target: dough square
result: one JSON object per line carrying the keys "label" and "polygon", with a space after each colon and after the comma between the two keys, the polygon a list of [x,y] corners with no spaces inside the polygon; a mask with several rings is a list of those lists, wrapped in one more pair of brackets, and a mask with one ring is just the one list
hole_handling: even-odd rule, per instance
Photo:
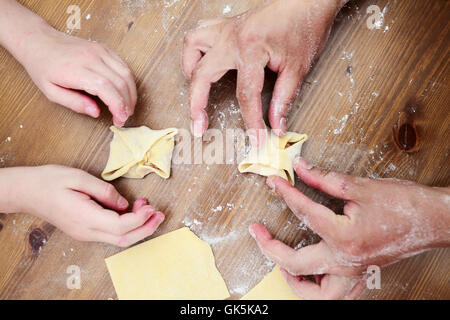
{"label": "dough square", "polygon": [[207,243],[200,239],[186,227],[185,227],[150,240],[105,259],[106,264],[113,282],[119,300],[182,300],[186,299],[193,300],[216,300],[225,299],[230,296],[224,281],[216,267],[212,249]]}
{"label": "dough square", "polygon": [[276,266],[265,278],[254,287],[245,295],[240,300],[302,300],[293,293],[288,284],[282,275],[279,266]]}

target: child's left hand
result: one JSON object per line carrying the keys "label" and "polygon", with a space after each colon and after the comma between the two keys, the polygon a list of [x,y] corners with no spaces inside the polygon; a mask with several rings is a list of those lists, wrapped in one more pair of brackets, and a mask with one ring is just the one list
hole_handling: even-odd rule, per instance
{"label": "child's left hand", "polygon": [[146,203],[145,198],[135,201],[132,210],[128,213],[128,203],[112,185],[93,176],[81,170],[60,166],[51,165],[38,167],[17,167],[0,169],[0,212],[8,213],[23,212],[32,214],[54,225],[75,239],[82,241],[88,241],[105,242],[119,246],[126,247],[148,236],[152,235],[164,219],[165,215]]}

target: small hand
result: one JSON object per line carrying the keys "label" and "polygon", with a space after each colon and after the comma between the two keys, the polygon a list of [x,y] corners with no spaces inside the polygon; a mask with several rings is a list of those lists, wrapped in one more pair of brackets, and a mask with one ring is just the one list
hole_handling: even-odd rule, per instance
{"label": "small hand", "polygon": [[[291,104],[297,94],[302,81],[314,59],[322,49],[328,37],[333,20],[343,1],[331,0],[310,1],[306,0],[266,0],[253,9],[232,18],[222,18],[198,22],[198,27],[186,34],[183,52],[183,71],[187,78],[191,80],[190,97],[190,113],[192,121],[192,128],[194,136],[202,136],[208,127],[208,117],[206,111],[211,84],[219,80],[228,70],[237,69],[237,95],[245,125],[252,131],[264,132],[265,126],[262,113],[261,96],[264,80],[264,70],[265,66],[278,73],[269,111],[270,126],[280,135],[284,135]],[[261,135],[249,133],[253,144],[260,145]]]}
{"label": "small hand", "polygon": [[[268,177],[267,183],[287,204],[294,213],[323,238],[319,243],[295,250],[273,238],[267,229],[258,223],[250,226],[250,232],[255,238],[264,254],[282,267],[284,275],[293,291],[303,298],[318,299],[357,298],[364,288],[367,267],[371,265],[385,266],[428,249],[449,245],[450,211],[448,204],[450,197],[450,188],[433,188],[410,182],[390,179],[376,180],[350,176],[333,172],[327,172],[311,166],[302,158],[295,160],[295,169],[299,177],[307,184],[337,198],[345,200],[344,215],[337,215],[326,207],[311,200],[280,177]],[[301,279],[305,275],[316,275],[319,280],[317,283]]]}
{"label": "small hand", "polygon": [[122,213],[128,209],[128,201],[122,197],[112,185],[94,177],[81,170],[59,166],[50,165],[39,167],[19,167],[2,169],[3,178],[11,181],[10,186],[15,185],[14,190],[8,196],[10,200],[4,211],[7,213],[20,212],[30,213],[47,221],[77,240],[105,242],[122,247],[126,247],[152,234],[162,222],[165,216],[162,212],[158,212],[143,199],[135,201],[131,212]]}
{"label": "small hand", "polygon": [[99,116],[100,110],[95,101],[90,97],[86,93],[100,98],[108,107],[113,117],[114,126],[123,126],[129,116],[133,115],[137,97],[136,86],[132,73],[126,64],[111,50],[105,45],[70,36],[66,34],[59,32],[44,24],[39,26],[34,32],[26,36],[22,43],[25,43],[26,50],[16,55],[23,65],[36,85],[46,96],[51,101],[62,105],[78,113],[86,114],[95,118]]}

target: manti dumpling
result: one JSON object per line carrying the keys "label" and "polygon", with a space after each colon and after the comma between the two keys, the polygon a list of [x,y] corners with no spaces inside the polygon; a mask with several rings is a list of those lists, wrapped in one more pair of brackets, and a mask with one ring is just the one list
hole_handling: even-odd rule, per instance
{"label": "manti dumpling", "polygon": [[269,176],[273,175],[281,177],[287,180],[292,186],[295,183],[293,165],[293,160],[300,154],[303,143],[308,139],[307,134],[300,134],[293,132],[289,132],[282,137],[277,136],[272,130],[268,130],[264,144],[258,148],[252,148],[245,159],[239,164],[238,168],[241,173],[250,172],[265,176]]}
{"label": "manti dumpling", "polygon": [[110,145],[110,155],[106,166],[102,174],[103,179],[109,181],[113,180],[122,176],[128,178],[143,178],[148,174],[154,172],[163,178],[168,178],[170,174],[171,160],[174,147],[174,136],[177,134],[178,130],[174,128],[170,128],[161,130],[153,130],[145,126],[133,128],[118,128],[113,126],[109,128],[115,134]]}

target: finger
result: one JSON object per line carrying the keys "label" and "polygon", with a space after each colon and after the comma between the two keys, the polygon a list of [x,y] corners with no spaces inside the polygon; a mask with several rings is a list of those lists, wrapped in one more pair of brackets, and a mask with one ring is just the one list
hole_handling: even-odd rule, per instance
{"label": "finger", "polygon": [[294,168],[297,174],[305,183],[330,195],[345,200],[355,200],[358,196],[359,183],[362,183],[362,179],[360,178],[334,172],[329,172],[313,166],[308,163],[304,158],[297,158],[294,162]]}
{"label": "finger", "polygon": [[352,287],[353,279],[343,276],[329,275],[325,275],[320,285],[308,280],[304,280],[301,276],[292,276],[287,270],[281,269],[281,272],[286,281],[294,293],[301,298],[309,300],[321,300],[325,299],[332,300],[341,299],[345,298],[347,294]]}
{"label": "finger", "polygon": [[77,170],[75,176],[71,175],[68,179],[67,183],[67,187],[73,190],[81,192],[95,199],[95,200],[109,208],[116,210],[123,210],[128,208],[128,201],[117,191],[113,185],[97,178],[81,170]]}
{"label": "finger", "polygon": [[349,300],[355,300],[359,298],[366,287],[367,284],[366,283],[364,279],[362,279],[362,280],[358,282],[344,298],[344,299]]}
{"label": "finger", "polygon": [[124,235],[120,238],[117,244],[122,247],[127,247],[153,234],[162,222],[164,221],[165,217],[162,212],[157,212],[142,226],[135,230],[131,231]]}
{"label": "finger", "polygon": [[[261,132],[265,131],[265,124],[263,118],[261,99],[261,94],[264,83],[264,71],[265,63],[256,64],[253,62],[249,62],[239,68],[237,78],[237,97],[240,107],[243,119],[247,128],[251,132]],[[258,134],[251,133],[250,138],[253,146],[260,146],[262,143],[260,135]]]}
{"label": "finger", "polygon": [[286,69],[279,74],[275,85],[269,109],[269,120],[271,127],[277,135],[282,136],[287,133],[287,118],[291,108],[293,101],[297,95],[302,78],[300,72],[293,70]]}
{"label": "finger", "polygon": [[100,110],[95,101],[86,95],[73,90],[64,88],[59,86],[55,84],[51,84],[46,91],[47,98],[53,102],[57,103],[66,107],[78,113],[85,114],[95,118],[99,117]]}
{"label": "finger", "polygon": [[276,192],[283,200],[297,217],[299,217],[305,224],[316,232],[325,240],[334,239],[335,234],[339,232],[347,221],[348,217],[344,216],[336,215],[333,211],[324,206],[313,201],[287,182],[286,180],[276,176],[272,176],[267,179],[268,186]]}
{"label": "finger", "polygon": [[[219,23],[211,23],[204,22],[200,28],[194,29],[187,32],[184,38],[183,50],[182,55],[182,67],[184,75],[187,79],[191,80],[193,72],[197,64],[202,57],[202,53],[206,53],[212,46],[215,41],[218,34],[217,28],[209,28]],[[199,24],[203,22],[199,22]]]}
{"label": "finger", "polygon": [[211,49],[198,64],[193,73],[190,89],[190,114],[192,121],[192,131],[195,137],[202,137],[208,126],[208,117],[206,111],[211,84],[219,80],[228,70],[232,69],[232,64],[230,59],[217,49]]}
{"label": "finger", "polygon": [[273,239],[269,231],[262,224],[252,224],[249,229],[250,233],[255,239],[264,255],[274,262],[295,275],[310,275],[327,273],[330,267],[334,265],[332,258],[332,254],[323,240],[317,244],[304,247],[298,250],[295,250],[280,241]]}
{"label": "finger", "polygon": [[112,84],[116,90],[121,96],[125,102],[125,105],[128,116],[132,115],[131,114],[131,110],[132,100],[127,81],[123,79],[121,75],[115,70],[105,63],[99,63],[92,66],[90,70],[98,74],[102,77],[109,80]]}
{"label": "finger", "polygon": [[147,200],[142,198],[137,200],[136,200],[133,205],[132,212],[136,212],[141,208],[147,204]]}
{"label": "finger", "polygon": [[126,64],[120,60],[120,58],[113,52],[109,50],[110,55],[106,55],[102,58],[105,64],[107,65],[117,73],[126,82],[128,91],[130,98],[130,103],[128,106],[128,112],[130,117],[134,113],[134,109],[137,101],[137,92],[135,80],[133,74]]}
{"label": "finger", "polygon": [[115,234],[120,235],[124,234],[144,225],[151,216],[157,212],[154,207],[150,205],[144,205],[135,212],[126,213],[119,216],[119,221],[115,229]]}
{"label": "finger", "polygon": [[155,210],[152,206],[145,205],[137,211],[123,214],[119,214],[114,211],[101,208],[94,208],[92,204],[88,207],[83,207],[84,210],[92,210],[91,219],[92,229],[93,229],[115,235],[120,236],[145,224],[148,219],[157,212]]}
{"label": "finger", "polygon": [[96,73],[86,69],[82,69],[75,72],[69,72],[65,74],[65,78],[60,78],[58,82],[62,87],[78,90],[83,90],[92,95],[97,96],[107,105],[113,117],[114,124],[117,126],[122,126],[128,118],[128,113],[126,109],[126,104],[124,99],[119,92],[114,86],[110,80]]}

